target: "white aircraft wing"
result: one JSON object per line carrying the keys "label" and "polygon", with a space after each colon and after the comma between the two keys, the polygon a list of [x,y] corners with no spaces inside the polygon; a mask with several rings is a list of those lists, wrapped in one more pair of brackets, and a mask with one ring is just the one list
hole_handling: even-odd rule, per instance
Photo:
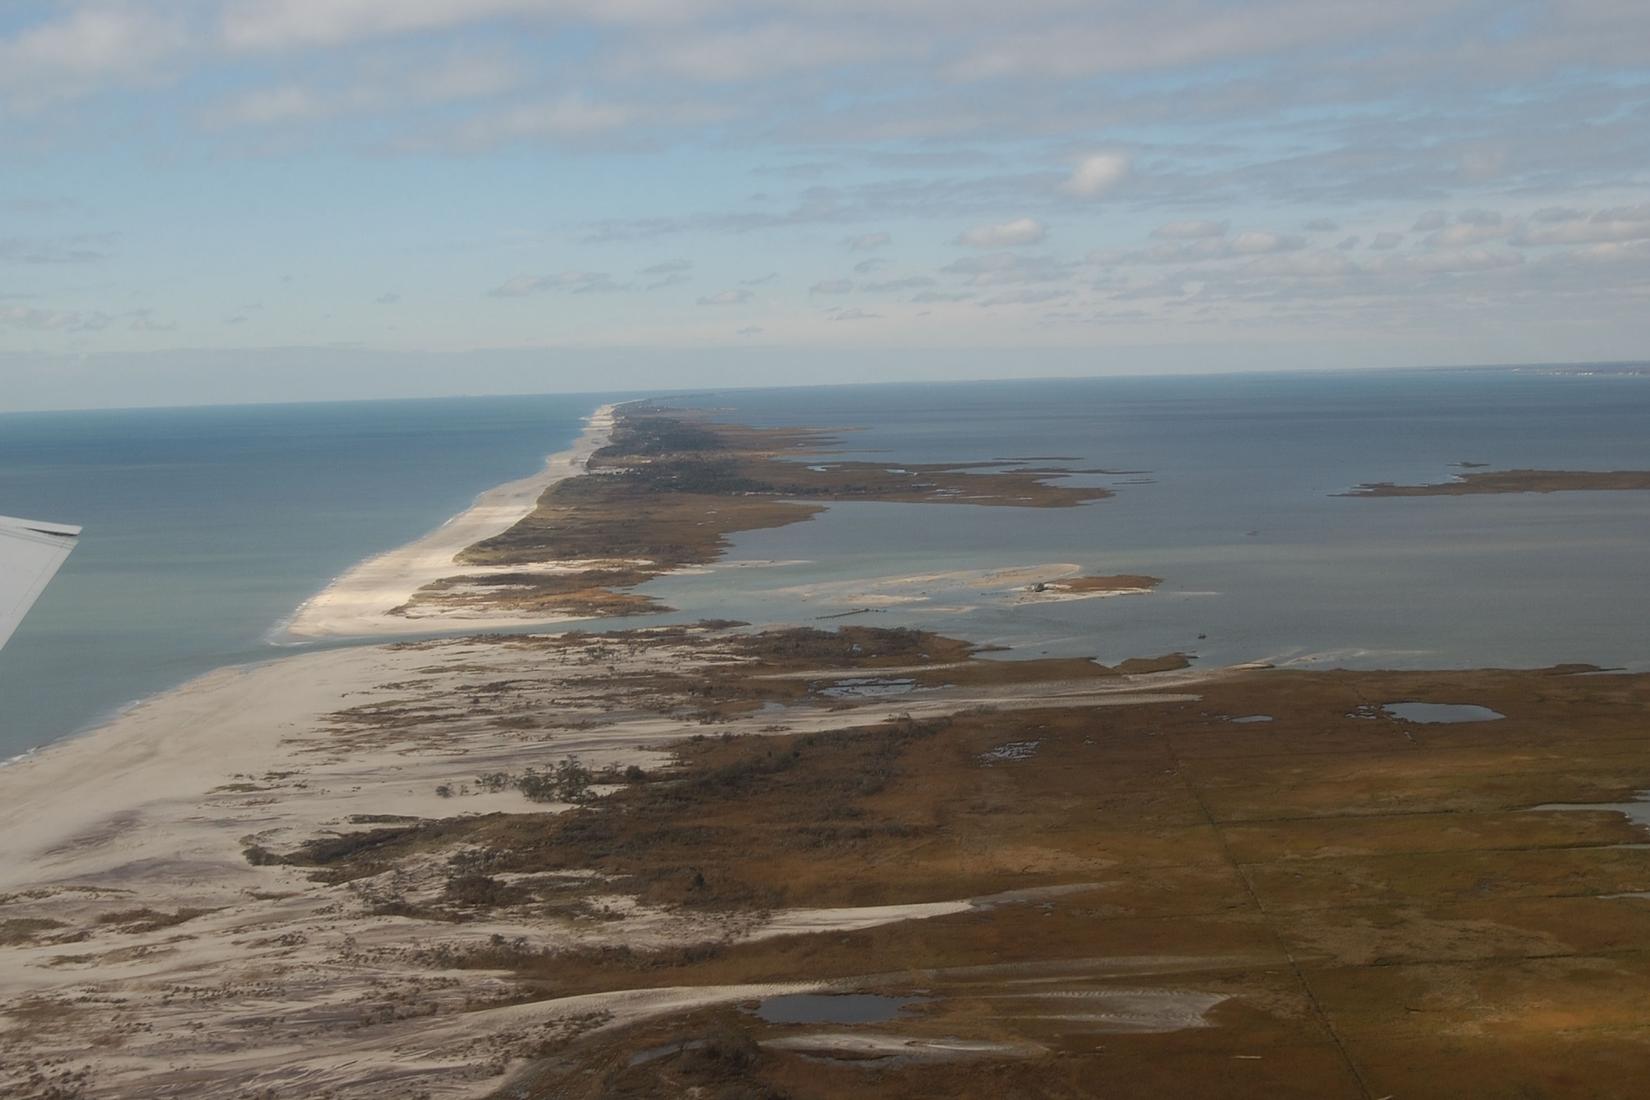
{"label": "white aircraft wing", "polygon": [[23,618],[75,545],[81,530],[77,527],[31,521],[0,515],[0,648],[5,645]]}

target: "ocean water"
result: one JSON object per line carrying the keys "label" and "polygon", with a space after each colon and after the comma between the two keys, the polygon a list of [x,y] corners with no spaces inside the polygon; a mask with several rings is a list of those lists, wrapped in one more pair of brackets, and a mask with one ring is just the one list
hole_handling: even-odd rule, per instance
{"label": "ocean water", "polygon": [[279,655],[269,635],[301,602],[355,562],[417,537],[465,508],[482,489],[536,471],[546,455],[569,446],[601,399],[589,396],[525,397],[0,415],[0,513],[80,524],[86,529],[78,547],[0,656],[0,760],[76,730],[131,702],[214,668]]}
{"label": "ocean water", "polygon": [[[839,428],[843,457],[909,464],[1068,455],[1072,466],[1143,472],[1077,475],[1118,495],[1070,510],[847,503],[792,527],[736,534],[725,564],[645,585],[676,612],[587,625],[598,630],[719,616],[766,623],[916,625],[1014,648],[1008,656],[1091,655],[1107,660],[1185,650],[1207,665],[1260,659],[1316,667],[1538,666],[1566,660],[1650,669],[1650,493],[1566,493],[1437,498],[1350,499],[1333,495],[1363,481],[1436,482],[1460,472],[1457,462],[1566,469],[1650,468],[1650,378],[1480,370],[1184,377],[753,390],[675,398],[748,423]],[[481,489],[525,474],[572,441],[598,397],[531,397],[0,416],[0,512],[86,525],[83,542],[0,659],[0,758],[79,729],[121,705],[215,667],[278,655],[268,638],[299,603],[357,560],[412,539],[464,508]],[[864,604],[855,596],[881,579],[1070,562],[1092,573],[1149,573],[1165,580],[1152,595],[1023,606],[944,582],[905,587],[924,599],[844,619],[825,618]]]}

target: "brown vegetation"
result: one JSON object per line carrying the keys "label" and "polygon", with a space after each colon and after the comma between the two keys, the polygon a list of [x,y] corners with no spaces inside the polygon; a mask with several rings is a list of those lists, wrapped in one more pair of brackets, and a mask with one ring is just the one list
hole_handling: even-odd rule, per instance
{"label": "brown vegetation", "polygon": [[725,550],[731,533],[787,525],[812,518],[826,501],[870,501],[1024,507],[1069,507],[1113,495],[1107,488],[1059,486],[1054,480],[1071,471],[1004,462],[900,467],[856,460],[807,465],[795,459],[823,454],[837,441],[826,433],[810,430],[754,428],[713,422],[700,413],[633,404],[618,409],[611,444],[595,453],[586,474],[561,481],[544,494],[533,513],[505,532],[468,549],[458,559],[466,566],[521,567],[576,563],[583,568],[553,574],[522,568],[506,573],[460,575],[424,587],[401,611],[490,608],[570,615],[620,615],[660,609],[652,599],[625,591],[673,568],[712,562]]}
{"label": "brown vegetation", "polygon": [[[963,1036],[1046,1053],[967,1060],[801,1058],[761,1044],[803,1030],[720,1009],[592,1038],[539,1067],[530,1096],[639,1095],[697,1080],[689,1053],[717,1029],[737,1024],[758,1046],[729,1081],[794,1097],[1076,1095],[1103,1084],[1116,1095],[1345,1096],[1625,1096],[1626,1067],[1650,1069],[1650,1041],[1636,999],[1650,972],[1650,905],[1627,895],[1650,888],[1650,854],[1620,815],[1527,811],[1547,801],[1620,801],[1650,783],[1642,710],[1650,701],[1650,677],[1553,672],[1253,673],[1209,687],[1199,703],[960,716],[936,726],[893,723],[826,736],[708,739],[683,744],[678,776],[557,819],[476,822],[466,836],[518,868],[596,866],[654,900],[737,909],[919,902],[1068,884],[1067,895],[853,932],[667,952],[492,953],[474,965],[511,965],[546,997],[613,988],[833,979],[887,991],[918,984],[934,1001],[897,1034]],[[1142,992],[1225,995],[1206,1029],[1116,1035],[1082,1007]],[[1425,727],[1358,716],[1363,702],[1399,698],[1473,699],[1508,715],[1495,724]],[[985,765],[981,755],[1010,740],[1037,747],[1026,757]],[[1236,726],[1221,716],[1263,710],[1275,718],[1267,726]],[[605,1065],[610,1092],[575,1088]],[[1029,978],[1060,1001],[1027,1001]]]}
{"label": "brown vegetation", "polygon": [[[1348,492],[1337,495],[1352,497],[1447,496],[1511,493],[1547,493],[1563,491],[1619,491],[1650,490],[1650,471],[1573,471],[1515,469],[1465,473],[1448,482],[1422,485],[1401,485],[1389,482],[1365,483]],[[1461,463],[1463,467],[1477,464]]]}

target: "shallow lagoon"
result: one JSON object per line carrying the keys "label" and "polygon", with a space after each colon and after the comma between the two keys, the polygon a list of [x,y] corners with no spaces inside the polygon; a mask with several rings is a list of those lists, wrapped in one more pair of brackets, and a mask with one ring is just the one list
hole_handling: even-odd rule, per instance
{"label": "shallow lagoon", "polygon": [[1079,476],[1117,489],[1117,497],[1074,509],[1011,510],[957,505],[838,504],[808,523],[734,535],[730,561],[775,564],[662,578],[643,589],[682,610],[679,620],[720,614],[756,622],[817,621],[857,608],[851,581],[1068,562],[1094,573],[1145,573],[1165,579],[1154,594],[1024,605],[998,595],[936,585],[919,601],[888,601],[845,622],[929,627],[1015,648],[1017,655],[1094,654],[1104,661],[1177,650],[1196,654],[1204,664],[1265,660],[1311,667],[1535,666],[1568,661],[1650,668],[1650,554],[1650,493],[1572,493],[1358,500],[1334,495],[1363,481],[1436,482],[1453,477],[1460,462],[1571,469],[1650,468],[1650,379],[1475,371],[1061,381],[746,392],[695,400],[727,417],[763,424],[844,426],[845,457],[904,463],[1064,455],[1072,466],[1150,473]]}

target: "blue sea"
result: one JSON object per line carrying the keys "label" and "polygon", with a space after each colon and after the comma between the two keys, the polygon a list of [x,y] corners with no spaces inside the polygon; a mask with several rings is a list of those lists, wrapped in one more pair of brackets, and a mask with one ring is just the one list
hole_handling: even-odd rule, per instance
{"label": "blue sea", "polygon": [[[838,428],[843,457],[899,463],[1061,458],[1060,464],[1115,472],[1076,475],[1117,495],[1076,509],[1007,509],[961,505],[838,504],[807,524],[733,535],[727,567],[658,579],[643,588],[679,610],[607,627],[726,616],[751,621],[917,625],[1014,648],[1011,656],[1082,653],[1106,660],[1184,650],[1206,665],[1259,659],[1315,667],[1533,666],[1568,661],[1650,668],[1650,492],[1358,499],[1334,495],[1364,481],[1446,481],[1470,461],[1499,468],[1650,469],[1650,377],[1483,369],[866,386],[734,391],[674,398],[748,423]],[[82,544],[0,659],[0,757],[81,729],[121,705],[215,667],[275,656],[279,624],[298,604],[355,561],[417,537],[494,484],[529,473],[572,440],[599,397],[531,397],[0,416],[0,512],[86,525]],[[882,578],[1039,565],[1068,562],[1094,573],[1148,573],[1165,581],[1153,595],[1021,606],[940,585],[924,599],[841,620],[824,618],[853,604],[820,596]]]}
{"label": "blue sea", "polygon": [[131,702],[221,666],[276,656],[271,636],[298,605],[358,560],[414,539],[468,506],[479,491],[538,470],[547,455],[570,445],[602,397],[535,396],[0,415],[0,513],[84,526],[78,547],[0,656],[0,760],[85,727]]}

